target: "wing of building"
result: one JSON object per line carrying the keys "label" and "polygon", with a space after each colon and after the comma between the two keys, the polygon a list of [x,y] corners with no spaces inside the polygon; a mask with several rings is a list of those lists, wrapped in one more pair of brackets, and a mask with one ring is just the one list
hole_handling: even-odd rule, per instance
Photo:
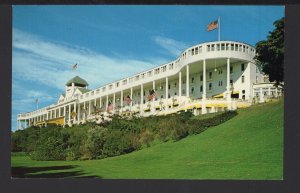
{"label": "wing of building", "polygon": [[175,60],[154,68],[103,86],[92,90],[87,90],[88,82],[77,76],[73,78],[66,83],[65,92],[61,94],[56,104],[45,107],[32,112],[25,113],[17,115],[18,130],[23,124],[26,127],[34,125],[44,125],[51,123],[62,125],[70,125],[93,121],[100,122],[106,119],[112,114],[118,114],[122,116],[128,116],[135,114],[140,116],[161,115],[176,113],[182,111],[192,111],[196,115],[247,107],[256,102],[263,102],[270,98],[276,97],[280,96],[282,91],[273,84],[266,81],[264,76],[260,69],[256,66],[254,61],[255,51],[254,47],[244,43],[229,41],[216,41],[196,45],[187,49]]}

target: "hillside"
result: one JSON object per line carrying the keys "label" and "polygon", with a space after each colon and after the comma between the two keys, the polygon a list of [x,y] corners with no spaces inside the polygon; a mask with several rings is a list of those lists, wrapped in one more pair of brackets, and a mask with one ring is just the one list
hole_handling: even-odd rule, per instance
{"label": "hillside", "polygon": [[23,172],[22,175],[13,175],[21,177],[27,176],[38,177],[79,177],[81,176],[107,178],[117,178],[126,179],[130,178],[145,179],[232,179],[282,179],[283,173],[283,101],[261,104],[245,109],[238,110],[238,115],[221,125],[211,128],[200,134],[187,137],[177,142],[168,142],[160,144],[128,154],[116,157],[108,158],[101,160],[79,161],[33,161],[25,156],[12,156],[13,173]]}

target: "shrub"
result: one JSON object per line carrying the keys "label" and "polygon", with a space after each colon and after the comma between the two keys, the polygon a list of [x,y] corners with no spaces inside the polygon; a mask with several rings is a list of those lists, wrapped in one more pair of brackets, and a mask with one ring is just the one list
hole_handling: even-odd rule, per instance
{"label": "shrub", "polygon": [[152,132],[147,129],[144,129],[142,133],[140,135],[140,143],[143,144],[144,144],[148,147],[150,147],[151,142],[154,140],[154,136]]}

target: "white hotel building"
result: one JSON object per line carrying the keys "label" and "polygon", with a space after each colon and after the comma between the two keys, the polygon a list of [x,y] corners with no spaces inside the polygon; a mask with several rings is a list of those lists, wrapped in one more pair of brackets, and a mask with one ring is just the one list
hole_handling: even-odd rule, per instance
{"label": "white hotel building", "polygon": [[[255,48],[245,43],[230,41],[217,41],[199,44],[191,47],[182,52],[180,56],[175,60],[168,63],[103,86],[92,90],[87,89],[88,83],[84,80],[77,76],[67,82],[65,91],[59,98],[57,103],[31,112],[19,114],[17,117],[17,129],[24,128],[34,125],[44,125],[48,123],[54,123],[62,125],[70,125],[93,121],[100,122],[110,117],[110,115],[115,114],[126,116],[134,114],[138,116],[162,115],[186,111],[191,111],[196,115],[247,107],[256,102],[263,102],[269,98],[281,96],[281,90],[274,87],[272,83],[265,81],[262,73],[255,64],[254,58],[255,54]],[[149,93],[151,89],[155,90],[155,98],[148,100]],[[126,100],[128,96],[132,100]]]}

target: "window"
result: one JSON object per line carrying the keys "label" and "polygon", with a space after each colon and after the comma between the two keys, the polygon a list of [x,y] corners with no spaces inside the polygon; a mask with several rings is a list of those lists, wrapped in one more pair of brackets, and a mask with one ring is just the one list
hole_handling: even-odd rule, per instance
{"label": "window", "polygon": [[191,88],[191,92],[193,95],[194,91],[194,87]]}
{"label": "window", "polygon": [[203,81],[203,75],[200,75],[200,81]]}
{"label": "window", "polygon": [[143,91],[143,96],[145,96],[145,91]]}
{"label": "window", "polygon": [[215,51],[215,45],[213,43],[211,46],[211,51]]}
{"label": "window", "polygon": [[243,84],[245,80],[245,76],[244,77],[243,75],[241,80]]}
{"label": "window", "polygon": [[168,94],[168,98],[170,98],[170,94]]}
{"label": "window", "polygon": [[219,86],[222,86],[222,81],[219,81]]}
{"label": "window", "polygon": [[217,46],[217,51],[220,51],[220,44],[215,45]]}
{"label": "window", "polygon": [[199,53],[203,52],[202,51],[202,46],[200,46],[199,49]]}
{"label": "window", "polygon": [[219,69],[218,73],[221,74],[222,74],[222,69]]}
{"label": "window", "polygon": [[221,49],[222,51],[225,50],[225,44],[223,42],[221,45]]}
{"label": "window", "polygon": [[229,50],[229,45],[230,44],[226,43],[226,50]]}
{"label": "window", "polygon": [[172,88],[171,87],[170,83],[168,86],[168,89]]}
{"label": "window", "polygon": [[231,78],[230,83],[230,85],[233,86],[233,80]]}
{"label": "window", "polygon": [[242,94],[245,94],[245,90],[242,90]]}
{"label": "window", "polygon": [[116,87],[119,87],[119,82],[117,82],[116,85]]}
{"label": "window", "polygon": [[194,83],[194,77],[192,77],[191,82]]}
{"label": "window", "polygon": [[230,73],[233,73],[233,68],[234,67],[230,66]]}
{"label": "window", "polygon": [[160,86],[160,89],[163,90],[163,86]]}
{"label": "window", "polygon": [[143,104],[145,104],[145,98],[143,101]]}
{"label": "window", "polygon": [[209,83],[209,90],[212,90],[212,83]]}
{"label": "window", "polygon": [[177,92],[175,92],[174,95],[177,95]]}
{"label": "window", "polygon": [[230,44],[232,45],[230,46],[232,51],[234,51],[234,44]]}
{"label": "window", "polygon": [[213,78],[212,77],[212,72],[209,72],[209,79]]}
{"label": "window", "polygon": [[194,55],[194,49],[192,49],[192,55]]}
{"label": "window", "polygon": [[182,94],[185,94],[185,89],[183,89],[182,92]]}
{"label": "window", "polygon": [[238,51],[238,44],[235,44],[235,51]]}
{"label": "window", "polygon": [[198,54],[198,47],[196,47],[195,50],[195,54]]}
{"label": "window", "polygon": [[203,90],[203,86],[201,84],[200,88],[200,92],[204,91]]}
{"label": "window", "polygon": [[163,95],[161,95],[161,98],[163,98]]}
{"label": "window", "polygon": [[183,79],[182,84],[185,84],[185,80],[184,81]]}
{"label": "window", "polygon": [[241,65],[241,71],[244,71],[245,69],[245,64],[243,62]]}
{"label": "window", "polygon": [[210,49],[210,45],[207,45],[207,50],[209,53]]}
{"label": "window", "polygon": [[177,84],[175,81],[174,86],[176,89]]}

